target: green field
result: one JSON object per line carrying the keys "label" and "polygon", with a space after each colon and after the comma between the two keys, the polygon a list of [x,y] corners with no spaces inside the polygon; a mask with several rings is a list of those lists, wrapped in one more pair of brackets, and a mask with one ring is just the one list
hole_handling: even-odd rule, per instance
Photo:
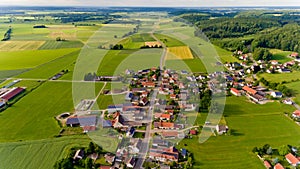
{"label": "green field", "polygon": [[71,48],[79,48],[83,47],[83,43],[79,41],[62,41],[48,40],[50,41],[46,41],[41,47],[38,48],[41,50],[54,49]]}
{"label": "green field", "polygon": [[91,141],[87,136],[81,135],[83,136],[73,136],[60,138],[40,140],[36,141],[13,142],[9,143],[0,143],[0,150],[1,154],[0,159],[1,163],[0,164],[0,168],[11,169],[21,168],[24,169],[52,169],[56,161],[66,156],[69,152],[72,147],[86,146]]}
{"label": "green field", "polygon": [[164,34],[160,34],[156,33],[153,35],[158,38],[161,41],[168,47],[184,46],[185,46],[187,45],[177,39],[174,38],[170,36]]}
{"label": "green field", "polygon": [[[36,68],[33,69],[23,73],[17,76],[19,78],[30,78],[43,79],[47,79],[53,76],[58,73],[62,70],[67,69],[69,69],[69,73],[63,76],[64,79],[66,76],[70,78],[68,79],[72,79],[72,69],[79,53],[79,50],[78,50],[56,59],[49,62],[36,67]],[[71,75],[71,77],[68,76]]]}
{"label": "green field", "polygon": [[290,58],[286,57],[292,53],[293,52],[288,51],[284,51],[276,49],[270,49],[270,51],[273,55],[272,59],[275,60],[276,60],[281,63],[284,63],[292,60],[292,58]]}
{"label": "green field", "polygon": [[298,104],[300,104],[300,81],[296,81],[298,82],[292,82],[285,85],[290,89],[292,89],[295,95],[295,98],[293,100]]}
{"label": "green field", "polygon": [[59,49],[55,50],[44,50],[24,51],[3,52],[0,53],[1,70],[6,70],[25,69],[32,68],[37,66],[43,64],[60,57],[75,51],[76,49]]}
{"label": "green field", "polygon": [[232,52],[226,50],[214,45],[214,47],[218,54],[220,58],[223,63],[228,62],[242,62],[239,60],[233,56],[232,57]]}
{"label": "green field", "polygon": [[140,49],[140,47],[144,46],[145,42],[151,41],[155,41],[156,40],[152,38],[150,34],[144,33],[140,34],[135,34],[131,36],[126,38],[123,40],[119,42],[118,43],[122,44],[124,47],[124,49]]}
{"label": "green field", "polygon": [[300,71],[294,71],[291,73],[280,73],[272,74],[264,73],[259,75],[259,77],[263,77],[270,82],[284,82],[282,81],[290,82],[294,80],[299,80],[300,78]]}
{"label": "green field", "polygon": [[[225,110],[225,118],[229,127],[232,131],[232,135],[228,136],[223,136],[211,137],[209,140],[202,144],[197,143],[199,138],[195,137],[192,139],[185,139],[179,143],[179,147],[186,148],[191,152],[192,152],[195,158],[195,163],[194,168],[246,168],[264,168],[262,163],[252,151],[253,147],[258,146],[262,146],[267,143],[273,147],[277,147],[286,144],[299,145],[300,143],[296,136],[300,134],[300,127],[284,115],[283,112],[287,111],[287,112],[295,110],[292,106],[283,105],[277,102],[275,103],[270,103],[263,105],[257,105],[249,102],[243,97],[228,97],[227,100]],[[187,143],[187,147],[183,145]]]}

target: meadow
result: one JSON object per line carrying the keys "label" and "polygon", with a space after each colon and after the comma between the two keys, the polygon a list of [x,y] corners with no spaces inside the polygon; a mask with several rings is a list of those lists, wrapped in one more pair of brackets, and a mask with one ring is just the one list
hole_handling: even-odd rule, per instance
{"label": "meadow", "polygon": [[285,81],[285,82],[289,82],[299,80],[300,75],[300,71],[294,71],[290,73],[280,73],[272,74],[264,73],[259,75],[259,77],[261,77],[262,79],[262,77],[271,82],[280,82],[278,83]]}
{"label": "meadow", "polygon": [[1,41],[0,44],[0,51],[14,51],[31,50],[36,50],[40,48],[40,47],[44,45],[45,41]]}
{"label": "meadow", "polygon": [[295,97],[292,99],[298,104],[300,104],[300,81],[296,81],[296,82],[287,83],[286,85],[288,88],[293,90]]}
{"label": "meadow", "polygon": [[121,44],[124,46],[124,49],[140,49],[140,47],[144,46],[145,42],[151,41],[155,41],[155,39],[154,39],[150,36],[151,35],[147,33],[144,33],[140,34],[135,34],[126,38],[119,42]]}
{"label": "meadow", "polygon": [[273,56],[272,57],[273,60],[276,60],[281,63],[284,63],[292,60],[292,58],[286,57],[292,53],[293,52],[288,51],[284,51],[277,49],[270,49],[270,53],[271,52]]}
{"label": "meadow", "polygon": [[[248,102],[246,98],[242,97],[237,98],[232,96],[227,98],[224,114],[227,124],[232,131],[232,135],[216,136],[217,137],[212,136],[209,140],[201,144],[198,141],[199,137],[195,136],[191,139],[184,139],[179,143],[179,147],[188,149],[188,151],[192,152],[195,158],[194,168],[264,168],[262,163],[252,151],[253,147],[258,146],[262,146],[268,143],[273,147],[277,147],[286,144],[299,145],[300,143],[296,136],[300,134],[300,127],[284,115],[283,112],[288,111],[292,111],[295,109],[291,106],[283,105],[277,102],[265,104],[266,105],[259,105]],[[203,124],[203,118],[200,123]]]}
{"label": "meadow", "polygon": [[154,33],[154,36],[158,38],[161,41],[168,47],[172,47],[183,46],[187,46],[184,43],[175,38],[169,36],[165,34]]}
{"label": "meadow", "polygon": [[50,61],[75,51],[76,49],[59,49],[55,50],[43,50],[23,51],[14,51],[8,52],[4,51],[0,53],[1,70],[6,70],[25,69],[32,68]]}
{"label": "meadow", "polygon": [[0,168],[13,169],[19,168],[28,169],[33,169],[31,168],[40,169],[52,169],[54,164],[57,160],[67,156],[69,151],[72,147],[76,147],[87,146],[91,139],[84,135],[79,136],[71,136],[59,138],[54,138],[41,140],[31,141],[14,142],[6,143],[0,143],[0,150],[1,154],[0,159],[1,163],[0,164]]}
{"label": "meadow", "polygon": [[83,43],[79,41],[59,41],[53,40],[49,40],[47,41],[37,49],[42,50],[55,49],[70,48],[79,48],[83,47]]}

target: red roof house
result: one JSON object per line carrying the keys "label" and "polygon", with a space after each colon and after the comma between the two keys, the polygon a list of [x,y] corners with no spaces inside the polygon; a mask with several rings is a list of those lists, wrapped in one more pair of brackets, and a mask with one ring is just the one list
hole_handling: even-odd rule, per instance
{"label": "red roof house", "polygon": [[231,88],[230,92],[234,95],[237,96],[241,96],[241,92],[235,88]]}
{"label": "red roof house", "polygon": [[190,130],[189,134],[190,133],[192,135],[197,135],[197,131],[195,130]]}
{"label": "red roof house", "polygon": [[295,110],[292,115],[292,117],[296,118],[300,118],[300,110]]}
{"label": "red roof house", "polygon": [[14,88],[8,92],[1,96],[1,98],[7,101],[10,101],[11,100],[21,93],[25,91],[25,89],[20,87],[15,87],[17,88]]}
{"label": "red roof house", "polygon": [[254,95],[258,92],[257,91],[247,86],[245,86],[244,85],[243,90],[250,94]]}
{"label": "red roof house", "polygon": [[279,163],[277,163],[274,167],[274,169],[286,169]]}
{"label": "red roof house", "polygon": [[286,159],[289,163],[290,164],[293,166],[296,166],[300,164],[299,158],[298,160],[293,154],[290,153],[285,156]]}
{"label": "red roof house", "polygon": [[289,56],[294,57],[299,57],[299,54],[295,52],[294,52]]}
{"label": "red roof house", "polygon": [[268,161],[264,161],[264,164],[267,169],[271,169],[272,167]]}

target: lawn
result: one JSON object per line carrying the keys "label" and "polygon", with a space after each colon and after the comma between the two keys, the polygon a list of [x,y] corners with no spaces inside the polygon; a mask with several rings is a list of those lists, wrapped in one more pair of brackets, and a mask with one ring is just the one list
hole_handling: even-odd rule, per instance
{"label": "lawn", "polygon": [[0,53],[1,70],[25,69],[32,68],[50,61],[68,54],[78,49],[58,49],[56,50],[43,50],[23,51],[16,51],[8,52],[4,51]]}
{"label": "lawn", "polygon": [[293,52],[288,51],[284,51],[277,49],[270,49],[270,51],[273,55],[272,59],[275,60],[279,61],[277,62],[283,63],[293,60],[293,59],[286,57],[292,53]]}
{"label": "lawn", "polygon": [[259,105],[248,102],[244,97],[236,98],[238,97],[228,97],[227,99],[225,111],[225,118],[229,127],[232,131],[232,135],[228,136],[222,136],[212,137],[207,141],[202,144],[198,143],[198,137],[194,136],[194,139],[184,139],[179,144],[179,148],[186,148],[194,154],[195,160],[194,168],[246,168],[264,168],[262,162],[250,151],[256,146],[262,146],[267,143],[273,147],[277,147],[284,144],[299,145],[300,143],[296,136],[300,134],[300,127],[297,125],[283,114],[284,111],[292,111],[295,109],[291,106],[284,105],[277,103],[270,103],[263,105]]}
{"label": "lawn", "polygon": [[72,147],[87,146],[90,140],[87,136],[81,135],[83,136],[74,136],[58,138],[44,139],[46,140],[28,141],[17,142],[5,143],[0,143],[0,150],[1,154],[0,159],[1,163],[0,164],[0,168],[11,169],[16,169],[20,168],[25,169],[33,169],[31,168],[40,169],[52,169],[56,161],[66,156]]}
{"label": "lawn", "polygon": [[32,140],[49,138],[53,137],[59,133],[60,127],[54,118],[57,115],[64,112],[69,112],[73,110],[72,90],[71,83],[46,82],[36,89],[24,97],[16,103],[11,107],[1,113],[0,120],[1,125],[0,130],[0,141]]}
{"label": "lawn", "polygon": [[289,82],[293,81],[298,80],[300,79],[299,76],[300,78],[300,71],[294,71],[290,73],[280,73],[272,74],[264,73],[259,75],[259,77],[263,77],[270,82],[282,82],[284,81]]}

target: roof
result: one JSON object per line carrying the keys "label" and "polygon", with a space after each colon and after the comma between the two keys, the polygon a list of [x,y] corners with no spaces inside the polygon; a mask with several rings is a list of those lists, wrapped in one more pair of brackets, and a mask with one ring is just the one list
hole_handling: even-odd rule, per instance
{"label": "roof", "polygon": [[181,152],[182,155],[185,156],[187,155],[187,150],[186,149],[182,149]]}
{"label": "roof", "polygon": [[190,130],[190,134],[195,135],[197,134],[197,131],[195,130]]}
{"label": "roof", "polygon": [[5,102],[1,101],[0,102],[0,107],[3,107],[5,104]]}
{"label": "roof", "polygon": [[2,99],[9,100],[13,98],[25,90],[26,89],[18,87],[16,88],[15,88],[10,91],[2,96]]}
{"label": "roof", "polygon": [[266,168],[270,169],[272,167],[268,161],[264,161],[264,164]]}
{"label": "roof", "polygon": [[279,163],[277,163],[274,167],[274,169],[286,169]]}
{"label": "roof", "polygon": [[171,115],[169,114],[162,114],[161,117],[162,118],[170,119]]}
{"label": "roof", "polygon": [[247,86],[244,86],[243,89],[244,90],[248,92],[249,93],[253,94],[253,95],[257,93],[257,91]]}
{"label": "roof", "polygon": [[100,166],[99,169],[110,169],[112,167],[110,166]]}
{"label": "roof", "polygon": [[295,110],[293,113],[293,115],[300,116],[300,110]]}
{"label": "roof", "polygon": [[285,156],[285,157],[288,161],[290,163],[294,165],[298,164],[300,162],[299,159],[298,159],[292,154],[290,153]]}
{"label": "roof", "polygon": [[235,88],[231,88],[231,91],[236,93],[240,93],[240,91]]}
{"label": "roof", "polygon": [[95,131],[96,129],[96,127],[94,126],[84,126],[83,129],[85,131]]}
{"label": "roof", "polygon": [[112,122],[109,120],[103,120],[102,127],[111,127],[112,126]]}
{"label": "roof", "polygon": [[76,124],[80,124],[80,126],[95,126],[96,124],[96,120],[97,120],[96,116],[81,116],[79,117],[72,117],[68,118],[66,124],[69,125],[74,124],[72,125]]}

